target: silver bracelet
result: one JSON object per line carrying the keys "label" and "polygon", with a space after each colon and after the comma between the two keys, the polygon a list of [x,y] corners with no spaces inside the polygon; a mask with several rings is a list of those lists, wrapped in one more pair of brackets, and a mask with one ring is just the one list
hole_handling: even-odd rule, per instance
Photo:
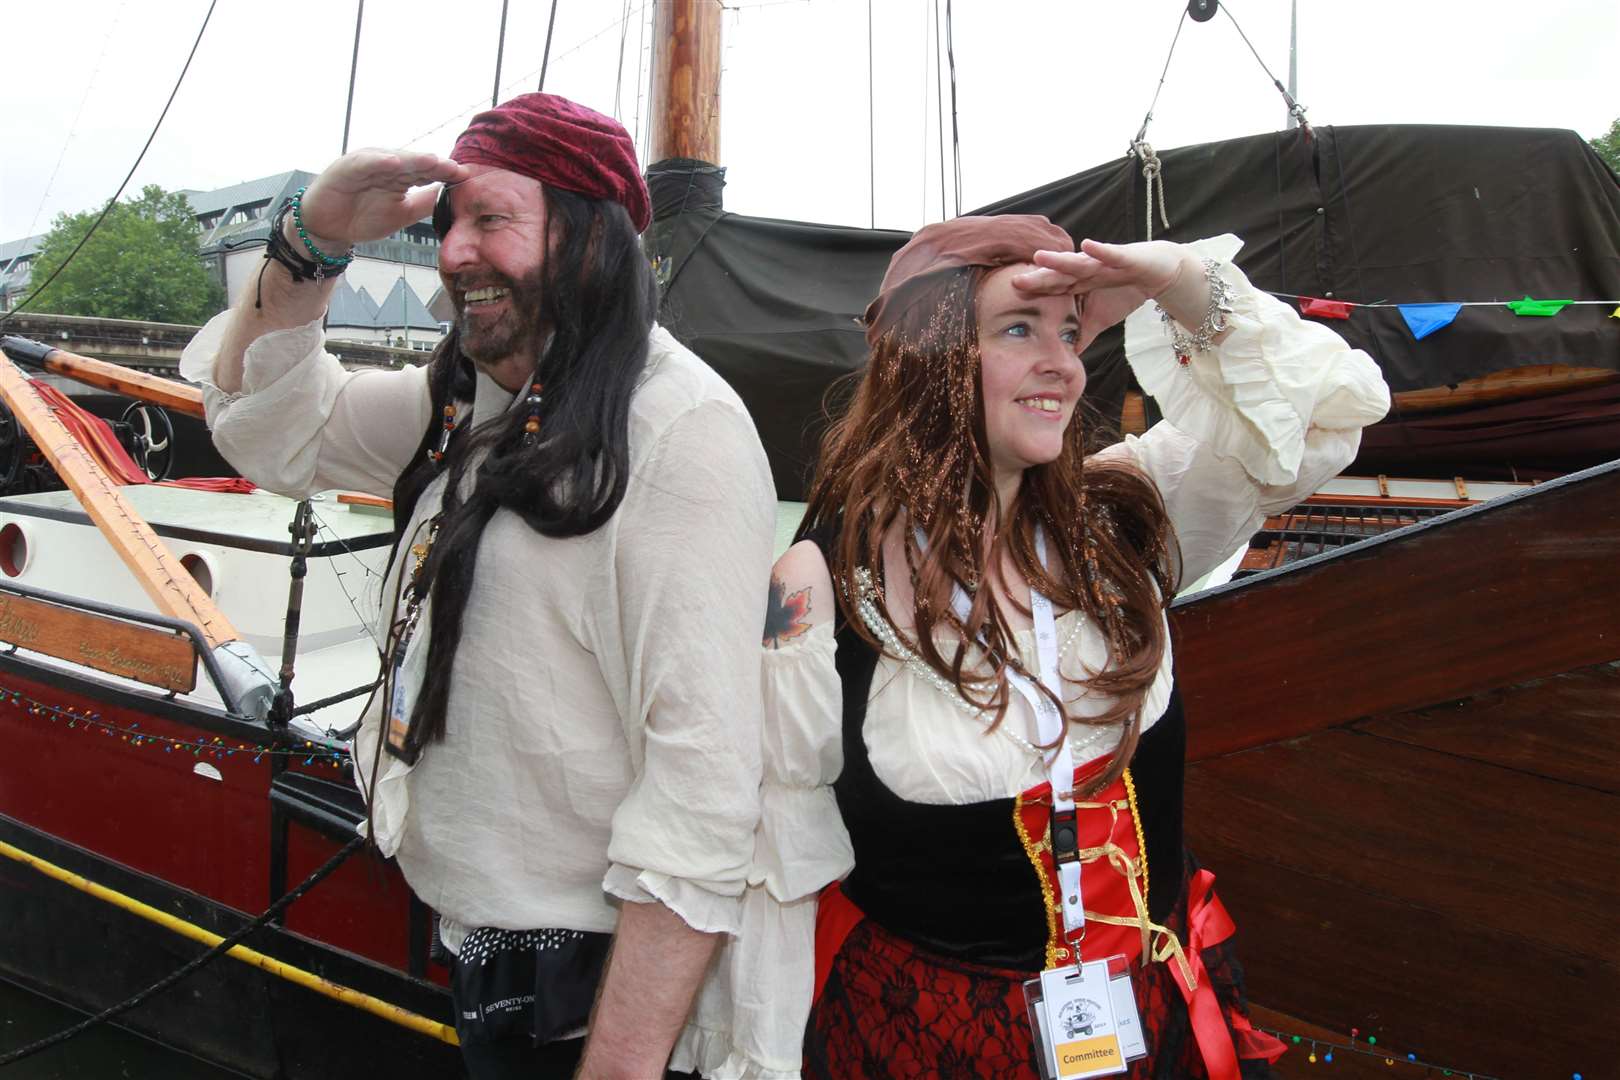
{"label": "silver bracelet", "polygon": [[1174,353],[1185,364],[1194,352],[1207,352],[1213,347],[1214,339],[1228,328],[1228,317],[1232,312],[1230,287],[1220,273],[1220,262],[1205,258],[1203,264],[1210,295],[1209,307],[1200,325],[1189,335],[1161,304],[1154,302],[1170,337]]}

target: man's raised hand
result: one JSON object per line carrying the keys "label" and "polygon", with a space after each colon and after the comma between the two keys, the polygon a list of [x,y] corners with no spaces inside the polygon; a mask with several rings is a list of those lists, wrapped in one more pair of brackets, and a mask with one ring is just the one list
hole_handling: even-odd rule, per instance
{"label": "man's raised hand", "polygon": [[403,228],[430,215],[438,193],[437,183],[459,183],[471,177],[467,169],[454,161],[431,154],[365,149],[348,153],[328,166],[309,186],[301,202],[301,215],[307,232],[318,247],[336,254],[357,243],[383,239]]}

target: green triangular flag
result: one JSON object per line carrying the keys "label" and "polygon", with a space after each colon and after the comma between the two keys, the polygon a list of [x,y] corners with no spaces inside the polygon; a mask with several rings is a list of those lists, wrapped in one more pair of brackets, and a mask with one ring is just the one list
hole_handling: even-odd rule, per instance
{"label": "green triangular flag", "polygon": [[1566,306],[1574,301],[1568,300],[1539,300],[1526,296],[1522,300],[1509,302],[1505,304],[1519,316],[1530,316],[1551,317],[1556,315]]}

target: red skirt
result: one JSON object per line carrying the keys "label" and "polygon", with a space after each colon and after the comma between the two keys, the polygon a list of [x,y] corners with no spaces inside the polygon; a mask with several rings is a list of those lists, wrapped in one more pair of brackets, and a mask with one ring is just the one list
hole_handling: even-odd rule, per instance
{"label": "red skirt", "polygon": [[[1022,984],[1039,973],[986,967],[927,952],[872,923],[834,885],[822,894],[817,937],[817,995],[806,1033],[804,1075],[822,1080],[892,1080],[927,1077],[1038,1080],[1040,1074]],[[1138,964],[1133,974],[1138,1010],[1150,1053],[1130,1065],[1127,1077],[1172,1080],[1210,1076],[1184,995],[1167,963]],[[1201,950],[1202,965],[1236,1049],[1239,1074],[1246,1080],[1273,1076],[1268,1063],[1281,1053],[1281,1045],[1252,1031],[1244,1014],[1241,974],[1227,939]],[[1184,895],[1166,926],[1186,941],[1188,904]]]}

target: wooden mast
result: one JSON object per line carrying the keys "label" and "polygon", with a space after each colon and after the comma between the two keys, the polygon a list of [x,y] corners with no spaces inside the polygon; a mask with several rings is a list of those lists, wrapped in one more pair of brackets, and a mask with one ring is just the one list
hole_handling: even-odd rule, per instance
{"label": "wooden mast", "polygon": [[648,165],[677,157],[717,164],[720,159],[720,74],[722,5],[720,0],[666,0],[656,5],[654,51],[651,80],[652,126]]}

